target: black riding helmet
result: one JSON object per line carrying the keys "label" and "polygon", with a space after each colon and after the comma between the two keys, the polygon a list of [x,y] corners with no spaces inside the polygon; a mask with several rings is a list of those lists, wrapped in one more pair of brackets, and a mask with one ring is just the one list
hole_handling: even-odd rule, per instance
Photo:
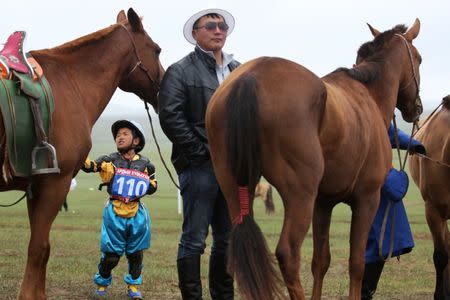
{"label": "black riding helmet", "polygon": [[145,140],[143,127],[137,122],[132,120],[118,120],[112,124],[111,129],[114,140],[120,128],[128,128],[133,131],[133,137],[139,137],[140,141],[138,145],[135,148],[135,152],[137,153],[141,151],[144,148],[145,144]]}

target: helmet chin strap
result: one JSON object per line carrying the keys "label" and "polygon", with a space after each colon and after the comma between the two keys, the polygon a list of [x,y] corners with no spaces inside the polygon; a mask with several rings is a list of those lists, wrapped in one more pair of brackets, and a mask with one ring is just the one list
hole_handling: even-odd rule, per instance
{"label": "helmet chin strap", "polygon": [[136,147],[135,145],[131,144],[131,145],[125,148],[121,149],[117,149],[119,153],[124,154],[128,153],[130,150],[134,150]]}

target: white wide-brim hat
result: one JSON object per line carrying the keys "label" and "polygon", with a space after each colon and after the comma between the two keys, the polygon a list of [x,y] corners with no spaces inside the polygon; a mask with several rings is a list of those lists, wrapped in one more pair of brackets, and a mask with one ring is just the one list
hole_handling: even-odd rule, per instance
{"label": "white wide-brim hat", "polygon": [[185,24],[183,30],[184,36],[188,42],[194,45],[196,45],[196,41],[192,35],[193,26],[196,21],[202,17],[208,14],[212,14],[214,13],[220,15],[224,18],[225,23],[229,26],[229,28],[227,32],[227,36],[233,31],[235,23],[234,17],[228,11],[220,9],[216,9],[212,8],[213,9],[208,9],[198,12],[190,17]]}

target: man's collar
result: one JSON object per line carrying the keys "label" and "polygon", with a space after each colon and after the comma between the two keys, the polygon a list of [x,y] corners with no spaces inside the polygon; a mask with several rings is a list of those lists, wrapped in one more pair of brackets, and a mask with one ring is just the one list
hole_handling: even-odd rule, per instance
{"label": "man's collar", "polygon": [[[233,59],[233,54],[229,54],[222,51],[223,66],[227,66]],[[197,43],[196,47],[201,51],[210,57],[214,59],[215,62],[216,60],[213,51],[209,51],[202,49]],[[217,62],[216,63],[217,65]]]}

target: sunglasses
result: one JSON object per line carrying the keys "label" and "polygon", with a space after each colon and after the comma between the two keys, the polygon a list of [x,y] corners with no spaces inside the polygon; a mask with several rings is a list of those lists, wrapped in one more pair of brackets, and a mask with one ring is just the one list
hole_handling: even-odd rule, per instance
{"label": "sunglasses", "polygon": [[204,26],[200,26],[193,29],[197,29],[204,28],[208,31],[214,31],[218,27],[220,31],[225,32],[229,29],[229,26],[224,22],[207,22]]}

